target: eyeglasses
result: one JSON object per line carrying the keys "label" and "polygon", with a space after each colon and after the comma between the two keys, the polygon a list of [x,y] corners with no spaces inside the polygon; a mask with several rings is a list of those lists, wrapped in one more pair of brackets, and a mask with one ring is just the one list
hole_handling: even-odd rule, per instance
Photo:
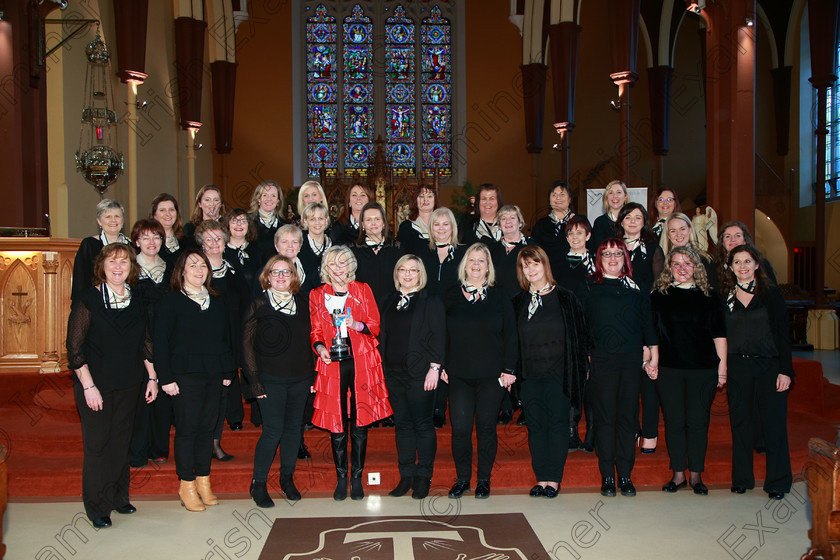
{"label": "eyeglasses", "polygon": [[420,270],[417,268],[407,268],[401,267],[397,269],[397,272],[401,274],[419,274]]}
{"label": "eyeglasses", "polygon": [[269,275],[276,278],[279,277],[285,278],[291,276],[292,271],[287,269],[275,269],[269,271]]}
{"label": "eyeglasses", "polygon": [[617,250],[619,251],[609,252],[606,251],[601,254],[602,258],[623,257],[625,253],[621,250]]}
{"label": "eyeglasses", "polygon": [[244,217],[240,217],[242,218],[237,218],[231,219],[229,223],[231,224],[246,225],[248,224],[248,219]]}
{"label": "eyeglasses", "polygon": [[204,237],[203,241],[207,244],[216,244],[221,243],[225,240],[224,239],[223,237]]}
{"label": "eyeglasses", "polygon": [[657,198],[657,201],[661,203],[670,203],[674,202],[675,199],[670,197],[659,197],[661,198]]}

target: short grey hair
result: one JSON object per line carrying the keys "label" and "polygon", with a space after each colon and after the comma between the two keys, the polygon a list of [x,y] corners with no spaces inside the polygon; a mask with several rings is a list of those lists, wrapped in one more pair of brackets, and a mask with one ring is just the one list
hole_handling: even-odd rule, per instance
{"label": "short grey hair", "polygon": [[120,203],[116,201],[111,199],[105,198],[100,201],[96,206],[97,215],[96,213],[97,220],[107,211],[113,209],[119,209],[124,217],[125,213],[124,208]]}
{"label": "short grey hair", "polygon": [[297,225],[291,224],[286,224],[278,228],[274,236],[274,244],[276,248],[276,246],[282,236],[289,234],[296,236],[299,242],[302,246],[303,240],[303,234],[301,229]]}

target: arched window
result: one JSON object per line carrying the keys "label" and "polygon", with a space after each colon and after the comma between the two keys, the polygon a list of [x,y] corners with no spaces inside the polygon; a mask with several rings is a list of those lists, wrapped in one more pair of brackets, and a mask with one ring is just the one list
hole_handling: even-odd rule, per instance
{"label": "arched window", "polygon": [[460,93],[453,77],[459,64],[453,39],[458,32],[456,6],[446,0],[364,1],[353,3],[331,0],[303,0],[299,14],[305,31],[298,43],[302,48],[302,71],[295,76],[306,76],[304,102],[300,108],[306,122],[297,128],[303,138],[296,144],[306,146],[303,168],[296,178],[317,177],[322,165],[329,176],[349,176],[356,172],[364,175],[375,151],[375,139],[383,138],[386,156],[395,174],[413,176],[433,173],[436,165],[443,180],[457,174],[457,166],[453,164],[454,101]]}
{"label": "arched window", "polygon": [[[826,100],[825,115],[828,124],[826,142],[825,197],[829,200],[840,200],[840,84],[835,83],[833,87],[828,88]],[[837,56],[838,66],[835,70],[835,75],[840,76],[840,43],[837,47],[838,51]]]}

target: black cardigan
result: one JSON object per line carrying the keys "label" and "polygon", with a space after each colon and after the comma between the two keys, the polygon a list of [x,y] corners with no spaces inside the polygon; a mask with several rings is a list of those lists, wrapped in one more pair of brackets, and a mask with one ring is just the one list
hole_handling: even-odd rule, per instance
{"label": "black cardigan", "polygon": [[[388,311],[381,311],[380,352],[384,357],[387,353],[390,340],[397,337],[403,337],[408,339],[408,353],[406,357],[406,372],[413,378],[424,378],[427,373],[431,363],[443,364],[446,347],[446,315],[443,302],[437,297],[430,294],[424,289],[411,297],[415,298],[415,307],[409,332],[397,332],[391,328]],[[400,296],[395,292],[386,297],[382,310],[395,308]]]}
{"label": "black cardigan", "polygon": [[365,283],[370,287],[378,307],[381,310],[386,298],[396,291],[394,280],[394,269],[397,262],[404,253],[397,243],[391,241],[384,244],[377,254],[372,249],[365,245],[353,244],[351,249],[357,261],[356,281]]}
{"label": "black cardigan", "polygon": [[294,296],[296,311],[295,315],[289,315],[275,310],[269,301],[267,292],[263,292],[250,304],[243,321],[243,353],[244,357],[243,370],[250,383],[253,394],[258,396],[266,393],[261,381],[266,377],[292,381],[307,378],[314,382],[315,366],[310,341],[311,324],[308,297],[298,294]]}
{"label": "black cardigan", "polygon": [[459,282],[457,269],[466,251],[466,246],[462,245],[457,245],[454,251],[454,259],[441,263],[438,257],[436,249],[429,249],[421,255],[419,255],[424,265],[428,279],[426,288],[433,295],[443,297],[452,286],[459,285]]}
{"label": "black cardigan", "polygon": [[429,238],[423,238],[420,232],[414,228],[411,220],[406,219],[399,225],[397,236],[397,240],[405,253],[420,256],[429,250]]}
{"label": "black cardigan", "polygon": [[517,271],[517,260],[519,252],[526,246],[535,244],[530,238],[525,237],[525,243],[516,245],[508,252],[502,243],[488,243],[495,271],[496,279],[496,284],[502,287],[512,300],[521,290],[518,280]]}
{"label": "black cardigan", "polygon": [[82,240],[75,256],[74,260],[71,289],[71,302],[75,304],[79,298],[82,292],[93,286],[94,270],[94,264],[97,257],[103,248],[101,240],[96,236],[90,236]]}
{"label": "black cardigan", "polygon": [[161,386],[177,381],[176,377],[189,374],[226,376],[231,379],[237,367],[231,348],[229,317],[223,299],[218,297],[212,297],[207,310],[201,310],[199,305],[181,292],[171,292],[163,296],[158,308],[154,333],[154,364]]}
{"label": "black cardigan", "polygon": [[501,373],[515,374],[519,350],[515,316],[512,303],[500,286],[491,286],[487,288],[487,295],[484,300],[474,303],[467,301],[459,284],[449,289],[443,299],[446,311],[447,341],[447,351],[444,365],[448,375],[452,377],[474,379],[499,377]]}
{"label": "black cardigan", "polygon": [[642,352],[643,346],[658,345],[658,339],[652,316],[650,296],[636,289],[625,287],[619,280],[606,278],[599,282],[595,282],[594,278],[589,278],[577,288],[576,293],[586,313],[592,335],[593,345],[592,351],[601,354],[609,354]]}
{"label": "black cardigan", "polygon": [[[142,297],[134,291],[129,304],[125,309],[109,309],[105,307],[102,294],[96,287],[89,287],[80,294],[77,304],[72,307],[68,322],[66,344],[70,369],[75,370],[87,364],[93,381],[101,391],[125,389],[141,383],[147,377],[143,359],[152,360],[152,344],[149,338]],[[78,377],[74,375],[74,382],[79,383]]]}
{"label": "black cardigan", "polygon": [[[768,326],[778,355],[768,357],[776,357],[779,361],[779,372],[792,378],[796,375],[792,363],[792,353],[790,341],[788,313],[784,298],[778,287],[774,285],[762,292],[757,290],[753,298],[746,308],[737,300],[735,300],[733,309],[726,308],[726,326],[729,339],[735,329],[748,329],[752,312],[765,307],[769,322]],[[729,351],[737,350],[730,345]]]}
{"label": "black cardigan", "polygon": [[[583,399],[583,392],[587,376],[589,362],[588,358],[592,343],[590,331],[584,310],[578,298],[568,290],[556,285],[553,291],[543,296],[543,298],[555,297],[560,305],[565,332],[563,352],[564,359],[563,378],[563,391],[575,407],[580,407]],[[530,301],[530,294],[522,290],[514,299],[514,306],[518,325],[527,320],[528,308]],[[528,379],[528,372],[523,368],[521,372],[524,379]],[[520,336],[520,351],[524,353],[524,344]]]}

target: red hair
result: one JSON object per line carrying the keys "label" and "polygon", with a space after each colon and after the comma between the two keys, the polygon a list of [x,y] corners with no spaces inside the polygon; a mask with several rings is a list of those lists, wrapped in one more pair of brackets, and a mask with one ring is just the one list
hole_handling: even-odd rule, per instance
{"label": "red hair", "polygon": [[597,250],[595,262],[595,271],[592,276],[596,282],[602,282],[604,278],[604,271],[602,263],[602,254],[605,249],[620,249],[624,251],[624,263],[619,278],[627,276],[632,278],[633,272],[630,256],[630,251],[623,240],[616,238],[606,238],[599,246]]}

